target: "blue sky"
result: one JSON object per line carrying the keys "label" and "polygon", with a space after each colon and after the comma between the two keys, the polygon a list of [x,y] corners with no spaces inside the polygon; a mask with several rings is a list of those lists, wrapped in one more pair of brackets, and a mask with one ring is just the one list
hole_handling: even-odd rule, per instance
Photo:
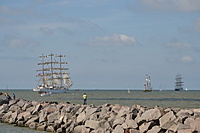
{"label": "blue sky", "polygon": [[185,88],[192,89],[200,89],[200,75],[199,71],[200,63],[200,0],[116,0],[16,0],[2,0],[0,3],[0,67],[1,72],[0,81],[0,88],[4,89],[7,86],[13,89],[33,89],[37,84],[36,78],[38,66],[38,56],[51,53],[60,54],[64,54],[67,56],[66,60],[68,64],[70,76],[74,83],[72,88],[91,88],[95,89],[100,88],[121,88],[144,89],[143,84],[145,80],[145,74],[149,74],[152,79],[152,84],[154,88],[164,87],[167,89],[174,89],[174,79],[177,74],[182,74]]}

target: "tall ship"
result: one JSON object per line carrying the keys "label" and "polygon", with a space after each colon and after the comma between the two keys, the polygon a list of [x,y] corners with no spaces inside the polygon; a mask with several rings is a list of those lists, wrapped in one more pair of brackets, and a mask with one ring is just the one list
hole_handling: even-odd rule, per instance
{"label": "tall ship", "polygon": [[146,75],[146,79],[144,84],[145,88],[143,91],[144,92],[151,92],[153,87],[151,85],[151,79],[149,75],[147,73]]}
{"label": "tall ship", "polygon": [[52,54],[52,53],[48,55],[44,55],[37,57],[41,59],[41,60],[42,61],[37,64],[41,67],[40,68],[39,70],[35,70],[39,73],[35,76],[39,78],[37,87],[32,90],[36,92],[37,92],[40,94],[48,93],[52,94],[61,93],[66,93],[68,90],[73,84],[73,83],[69,76],[68,77],[69,73],[67,73],[68,68],[64,66],[66,66],[67,62],[63,61],[63,59],[65,56],[66,55],[62,55]]}
{"label": "tall ship", "polygon": [[183,83],[185,82],[182,82],[182,78],[180,74],[178,74],[177,76],[176,74],[175,81],[175,91],[183,91]]}

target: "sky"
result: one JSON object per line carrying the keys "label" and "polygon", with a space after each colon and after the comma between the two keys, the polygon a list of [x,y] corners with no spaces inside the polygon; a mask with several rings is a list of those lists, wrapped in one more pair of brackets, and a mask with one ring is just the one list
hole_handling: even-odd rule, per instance
{"label": "sky", "polygon": [[157,89],[161,88],[174,90],[175,75],[180,74],[183,76],[184,87],[190,89],[200,89],[200,70],[200,0],[1,0],[0,3],[0,67],[1,74],[0,79],[0,89],[4,89],[7,87],[13,89],[31,89],[37,86],[37,74],[36,70],[40,67],[36,64],[40,61],[37,57],[43,54],[47,55],[51,53],[66,55],[67,66],[69,69],[70,76],[74,84],[71,89],[79,88],[90,89],[125,89],[129,88],[139,90],[144,89],[144,85],[146,74],[150,75],[153,88]]}

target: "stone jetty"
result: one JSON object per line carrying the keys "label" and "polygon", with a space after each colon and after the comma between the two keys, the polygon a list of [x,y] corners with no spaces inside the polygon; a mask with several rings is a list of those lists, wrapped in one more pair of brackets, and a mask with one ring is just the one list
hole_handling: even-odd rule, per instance
{"label": "stone jetty", "polygon": [[126,106],[106,104],[99,106],[95,107],[94,105],[87,105],[71,104],[67,102],[63,102],[59,103],[55,102],[37,101],[29,101],[21,99],[7,101],[5,100],[0,100],[0,120],[2,123],[6,123],[22,127],[27,127],[31,129],[45,131],[49,132],[66,133],[200,133],[200,109],[191,109],[169,108],[162,108],[158,106],[153,107],[153,108],[141,106],[140,105]]}

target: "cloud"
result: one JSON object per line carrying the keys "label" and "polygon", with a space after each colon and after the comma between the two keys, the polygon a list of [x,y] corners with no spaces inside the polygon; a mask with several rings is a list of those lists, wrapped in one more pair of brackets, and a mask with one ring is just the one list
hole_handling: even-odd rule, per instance
{"label": "cloud", "polygon": [[175,63],[181,63],[188,64],[196,62],[195,61],[193,57],[186,55],[183,56],[178,58],[174,57],[169,58],[165,59],[168,61],[166,62]]}
{"label": "cloud", "polygon": [[47,35],[52,35],[53,34],[53,30],[49,29],[51,28],[45,27],[40,27],[39,30],[43,33]]}
{"label": "cloud", "polygon": [[64,27],[48,28],[50,27],[41,27],[40,26],[39,31],[46,35],[51,35],[59,33],[62,33],[70,35],[74,34],[74,32],[68,28]]}
{"label": "cloud", "polygon": [[130,37],[124,34],[113,34],[112,36],[96,37],[92,39],[85,41],[84,44],[91,46],[133,46],[137,44],[137,42],[135,38],[136,37]]}
{"label": "cloud", "polygon": [[165,44],[167,47],[175,48],[180,49],[191,49],[192,48],[192,44],[186,43],[184,43],[179,41],[177,42],[169,42]]}
{"label": "cloud", "polygon": [[38,46],[39,44],[40,43],[33,40],[29,39],[16,36],[6,36],[4,39],[3,43],[5,43],[3,44],[10,48],[16,48],[29,47]]}
{"label": "cloud", "polygon": [[200,0],[138,0],[138,2],[142,3],[142,4],[151,9],[155,10],[172,11],[182,11],[186,12],[199,11],[200,9]]}
{"label": "cloud", "polygon": [[182,58],[180,59],[182,63],[190,63],[194,62],[194,59],[190,56],[182,56],[184,57],[180,57]]}

